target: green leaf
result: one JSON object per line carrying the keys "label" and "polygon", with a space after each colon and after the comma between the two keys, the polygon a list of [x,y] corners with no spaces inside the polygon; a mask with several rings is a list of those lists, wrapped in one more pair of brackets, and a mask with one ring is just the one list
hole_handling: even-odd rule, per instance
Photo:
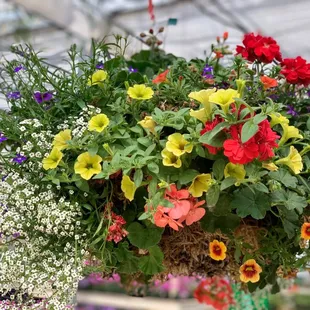
{"label": "green leaf", "polygon": [[146,137],[142,137],[137,139],[138,143],[143,145],[147,147],[148,147],[150,146],[152,142],[149,138]]}
{"label": "green leaf", "polygon": [[83,179],[76,181],[75,183],[77,187],[81,190],[85,192],[89,192],[89,186],[87,181]]}
{"label": "green leaf", "polygon": [[227,188],[228,188],[236,183],[236,179],[231,177],[227,177],[229,178],[225,178],[221,183],[220,190],[222,191],[226,189]]}
{"label": "green leaf", "polygon": [[128,237],[129,241],[135,246],[141,249],[146,249],[157,244],[160,241],[162,233],[163,233],[163,229],[160,228],[153,225],[149,227],[145,227],[139,223],[137,222],[133,222],[128,226],[127,231],[129,232]]}
{"label": "green leaf", "polygon": [[213,210],[214,215],[216,216],[220,216],[228,214],[231,212],[230,201],[231,203],[231,195],[229,195],[225,193],[223,193],[219,198]]}
{"label": "green leaf", "polygon": [[216,205],[219,199],[220,192],[220,188],[218,184],[215,184],[211,186],[206,194],[206,197],[207,205],[212,208],[213,207]]}
{"label": "green leaf", "polygon": [[255,219],[262,219],[265,217],[266,213],[271,208],[269,196],[262,192],[257,191],[252,188],[251,189],[247,187],[242,189],[234,194],[233,199],[231,203],[231,207],[237,210],[237,215],[242,218],[246,217],[250,215]]}
{"label": "green leaf", "polygon": [[151,213],[147,213],[145,212],[141,214],[138,219],[140,221],[150,218],[152,215]]}
{"label": "green leaf", "polygon": [[141,185],[143,178],[143,173],[142,169],[136,169],[134,175],[134,182],[136,187],[139,187]]}
{"label": "green leaf", "polygon": [[153,246],[148,249],[150,255],[141,257],[139,261],[139,268],[144,274],[148,275],[152,275],[157,274],[163,271],[164,269],[163,265],[162,264],[164,257],[164,255],[161,250],[158,246]]}
{"label": "green leaf", "polygon": [[222,180],[224,176],[224,170],[226,165],[226,161],[223,159],[219,159],[215,161],[212,168],[213,174],[216,180]]}
{"label": "green leaf", "polygon": [[178,180],[179,180],[180,184],[187,184],[192,182],[193,180],[199,173],[197,170],[192,169],[188,169],[180,173]]}
{"label": "green leaf", "polygon": [[205,150],[202,145],[197,144],[195,149],[198,156],[203,157],[201,158],[205,158]]}
{"label": "green leaf", "polygon": [[156,145],[154,142],[153,144],[152,144],[145,150],[145,154],[146,156],[150,155],[153,151],[155,149]]}
{"label": "green leaf", "polygon": [[259,128],[259,126],[252,121],[254,120],[252,120],[245,122],[242,128],[241,135],[241,139],[242,143],[244,143],[246,142],[256,134]]}
{"label": "green leaf", "polygon": [[211,212],[207,212],[205,216],[202,218],[200,223],[203,230],[213,233],[218,229],[220,229],[223,233],[227,233],[228,234],[235,230],[238,226],[240,223],[240,219],[237,215],[229,213],[224,216],[216,216],[212,213]]}
{"label": "green leaf", "polygon": [[300,196],[295,192],[287,190],[287,192],[283,189],[272,192],[272,201],[274,205],[284,205],[287,209],[288,210],[292,210],[296,209],[300,214],[304,211],[303,210],[307,205],[307,201],[305,197],[301,196]]}
{"label": "green leaf", "polygon": [[118,248],[114,250],[114,253],[117,259],[117,260],[120,264],[118,265],[117,270],[120,273],[124,273],[129,274],[137,272],[139,268],[138,269],[138,264],[139,260],[134,254],[132,251],[128,250],[129,244],[128,246],[128,242],[121,242],[123,243],[119,243]]}
{"label": "green leaf", "polygon": [[199,138],[199,142],[217,147],[223,146],[221,145],[223,144],[218,145],[220,141],[216,141],[216,137],[224,128],[229,127],[229,123],[225,122],[222,122],[215,126],[214,129],[208,132],[207,132]]}
{"label": "green leaf", "polygon": [[98,145],[96,144],[92,145],[88,148],[88,151],[90,154],[92,156],[96,155],[98,151]]}
{"label": "green leaf", "polygon": [[161,199],[163,200],[160,200],[159,205],[164,207],[167,208],[173,208],[174,206],[174,204],[169,201],[165,199]]}
{"label": "green leaf", "polygon": [[82,100],[78,100],[77,103],[78,106],[82,109],[86,107],[85,102]]}
{"label": "green leaf", "polygon": [[149,170],[151,172],[155,174],[158,174],[159,172],[159,167],[155,162],[152,162],[148,163],[147,167]]}
{"label": "green leaf", "polygon": [[259,191],[265,193],[269,193],[269,189],[262,183],[258,182],[260,183],[256,183],[251,186],[253,188],[257,191]]}
{"label": "green leaf", "polygon": [[269,175],[271,178],[280,182],[286,187],[296,188],[297,186],[298,181],[296,177],[291,175],[289,171],[285,169],[280,168],[278,171],[274,171],[269,173]]}
{"label": "green leaf", "polygon": [[259,124],[267,118],[267,117],[266,115],[258,114],[254,116],[253,120],[254,124],[258,125]]}

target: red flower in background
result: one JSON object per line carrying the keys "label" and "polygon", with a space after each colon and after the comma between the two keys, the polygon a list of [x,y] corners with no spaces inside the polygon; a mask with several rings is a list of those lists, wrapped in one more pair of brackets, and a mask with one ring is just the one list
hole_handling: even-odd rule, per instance
{"label": "red flower in background", "polygon": [[259,125],[259,130],[254,137],[259,149],[259,158],[258,158],[260,161],[264,161],[269,159],[274,156],[273,148],[277,148],[278,146],[277,142],[275,141],[281,137],[278,135],[271,129],[270,124],[268,120],[263,120]]}
{"label": "red flower in background", "polygon": [[225,310],[229,308],[229,306],[234,304],[233,291],[228,281],[219,277],[215,276],[213,277],[202,280],[194,292],[194,296],[198,301],[198,302],[213,306],[216,310]]}
{"label": "red flower in background", "polygon": [[227,156],[230,162],[236,164],[246,164],[252,161],[259,156],[259,148],[254,138],[253,137],[243,144],[241,141],[241,135],[242,125],[234,125],[230,127],[230,132],[232,139],[226,139],[223,145],[224,149],[224,155]]}
{"label": "red flower in background", "polygon": [[302,84],[306,86],[310,84],[310,64],[306,62],[306,60],[299,56],[295,58],[288,58],[283,60],[281,64],[282,68],[280,72],[280,73],[284,75],[288,83],[293,84]]}
{"label": "red flower in background", "polygon": [[167,74],[169,73],[169,69],[166,70],[158,75],[155,79],[152,80],[153,83],[156,84],[162,83],[167,81]]}
{"label": "red flower in background", "polygon": [[122,239],[128,235],[128,233],[123,227],[126,223],[125,219],[122,216],[118,215],[117,215],[113,212],[111,212],[111,219],[112,223],[109,228],[108,231],[107,241],[113,241],[116,243],[120,242]]}
{"label": "red flower in background", "polygon": [[255,35],[254,33],[245,34],[243,41],[243,46],[238,45],[236,48],[237,54],[241,54],[243,58],[244,58],[252,62],[256,60],[260,61],[264,63],[270,63],[274,60],[282,61],[282,57],[280,51],[280,47],[274,39],[270,37],[264,37],[260,35]]}
{"label": "red flower in background", "polygon": [[[216,115],[213,121],[209,121],[205,123],[205,128],[201,130],[200,134],[202,135],[207,132],[211,131],[216,125],[222,122],[223,122],[223,120],[220,116]],[[203,144],[204,147],[207,148],[210,154],[218,154],[216,153],[223,148],[220,147],[214,147],[210,145],[207,144]]]}

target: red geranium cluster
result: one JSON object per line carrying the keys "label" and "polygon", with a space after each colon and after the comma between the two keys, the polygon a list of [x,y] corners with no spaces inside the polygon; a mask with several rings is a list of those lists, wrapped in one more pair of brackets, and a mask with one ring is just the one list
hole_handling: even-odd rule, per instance
{"label": "red geranium cluster", "polygon": [[122,216],[118,215],[114,214],[116,213],[111,212],[111,217],[112,223],[109,228],[108,231],[107,241],[112,241],[112,240],[116,243],[120,242],[122,239],[128,235],[128,233],[123,227],[126,223],[125,219]]}
{"label": "red geranium cluster", "polygon": [[225,310],[229,308],[229,306],[234,304],[233,291],[230,285],[226,280],[216,276],[202,280],[194,292],[194,296],[200,303],[204,303],[213,307],[218,310]]}
{"label": "red geranium cluster", "polygon": [[[256,158],[261,161],[267,160],[273,157],[274,155],[273,149],[278,147],[276,140],[280,137],[271,129],[270,124],[268,120],[263,120],[259,125],[259,129],[257,133],[244,144],[241,140],[241,135],[243,124],[229,126],[231,127],[227,130],[225,130],[229,137],[223,144],[224,151],[224,155],[227,156],[230,162],[236,164],[246,164],[253,161]],[[223,120],[218,117],[211,122],[207,122],[204,129],[200,132],[203,134],[211,130],[219,123]],[[217,148],[209,145],[203,144],[208,149],[210,153],[215,154],[222,148]]]}
{"label": "red geranium cluster", "polygon": [[284,75],[288,83],[293,84],[302,84],[306,86],[310,84],[310,63],[307,63],[306,60],[299,56],[295,58],[288,58],[283,60],[281,64],[282,68],[280,72],[280,73]]}
{"label": "red geranium cluster", "polygon": [[169,189],[166,190],[164,198],[170,202],[175,206],[171,208],[166,208],[162,206],[158,206],[155,213],[154,218],[154,222],[156,226],[161,227],[166,227],[168,224],[172,229],[177,230],[181,227],[183,227],[183,223],[190,225],[200,220],[205,214],[205,209],[199,207],[205,203],[205,200],[199,201],[191,196],[188,190],[186,189],[177,190],[176,184],[171,184]]}
{"label": "red geranium cluster", "polygon": [[253,62],[257,60],[264,63],[270,63],[274,60],[282,61],[282,57],[280,51],[280,47],[274,39],[270,37],[264,37],[260,35],[255,35],[254,33],[244,34],[243,42],[244,46],[237,46],[236,48],[237,54],[241,54],[243,58]]}

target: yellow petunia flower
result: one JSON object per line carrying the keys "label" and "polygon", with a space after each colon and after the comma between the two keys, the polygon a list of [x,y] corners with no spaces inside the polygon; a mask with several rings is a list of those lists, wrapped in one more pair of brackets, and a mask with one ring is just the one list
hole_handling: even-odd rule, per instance
{"label": "yellow petunia flower", "polygon": [[213,184],[213,180],[211,176],[211,174],[199,174],[201,175],[197,175],[193,180],[188,190],[190,190],[189,191],[193,197],[201,197],[203,194],[203,192],[207,192],[212,184]]}
{"label": "yellow petunia flower", "polygon": [[190,116],[191,116],[199,120],[204,123],[208,121],[209,120],[209,116],[208,116],[205,108],[203,108],[199,110],[195,110],[191,109],[190,112]]}
{"label": "yellow petunia flower", "polygon": [[262,167],[270,171],[276,171],[278,170],[278,166],[271,162],[263,162],[262,165]]}
{"label": "yellow petunia flower", "polygon": [[129,176],[125,175],[123,175],[121,183],[121,188],[126,198],[130,201],[132,201],[134,198],[135,192],[137,188],[136,187],[134,182],[132,181],[131,180]]}
{"label": "yellow petunia flower", "polygon": [[240,275],[240,279],[241,281],[246,283],[249,282],[255,283],[259,281],[260,279],[260,273],[262,272],[262,268],[258,265],[254,259],[248,259],[239,269]]}
{"label": "yellow petunia flower", "polygon": [[98,155],[93,155],[93,156],[88,152],[84,152],[78,156],[77,161],[76,161],[74,166],[74,170],[76,174],[80,174],[83,179],[88,180],[94,175],[95,175],[101,172],[102,168],[100,163],[102,162],[102,158]]}
{"label": "yellow petunia flower", "polygon": [[196,100],[201,103],[204,107],[205,110],[204,110],[207,117],[209,119],[212,114],[212,110],[214,106],[215,105],[208,101],[211,94],[215,93],[216,89],[217,88],[212,88],[214,89],[209,89],[201,90],[197,92],[192,92],[187,96],[190,98]]}
{"label": "yellow petunia flower", "polygon": [[281,123],[283,130],[282,136],[278,144],[279,144],[279,146],[283,145],[286,141],[292,138],[298,138],[302,139],[303,137],[299,132],[299,131],[296,127],[292,126],[290,126],[286,123]]}
{"label": "yellow petunia flower", "polygon": [[128,96],[133,99],[142,100],[152,99],[154,92],[151,87],[146,87],[145,84],[136,84],[132,87],[129,87],[127,91]]}
{"label": "yellow petunia flower", "polygon": [[90,131],[94,131],[101,132],[109,125],[109,118],[104,114],[99,114],[94,116],[90,119],[90,120],[88,124],[88,128]]}
{"label": "yellow petunia flower", "polygon": [[277,160],[276,163],[277,165],[284,164],[282,165],[287,165],[295,174],[299,174],[302,171],[303,167],[302,158],[298,151],[294,146],[290,146],[290,151],[287,157]]}
{"label": "yellow petunia flower", "polygon": [[241,96],[240,95],[236,90],[232,89],[220,89],[215,93],[210,96],[209,101],[220,106],[225,114],[227,114],[229,110],[229,106],[235,101],[234,98],[238,98]]}
{"label": "yellow petunia flower", "polygon": [[51,150],[51,151],[49,155],[45,158],[44,158],[42,162],[44,170],[54,169],[58,166],[63,156],[63,154],[60,150],[55,147]]}
{"label": "yellow petunia flower", "polygon": [[89,77],[87,85],[90,86],[101,84],[102,84],[103,81],[106,80],[106,79],[108,75],[106,71],[102,70],[99,70],[97,71]]}
{"label": "yellow petunia flower", "polygon": [[166,166],[172,166],[176,168],[180,168],[182,166],[182,162],[180,158],[181,157],[176,156],[171,152],[170,152],[166,149],[164,149],[161,153],[161,154],[163,158],[163,165]]}
{"label": "yellow petunia flower", "polygon": [[225,178],[230,177],[232,177],[238,180],[242,180],[245,178],[246,172],[244,168],[244,165],[240,164],[237,164],[229,163],[225,166],[224,170],[224,174]]}
{"label": "yellow petunia flower", "polygon": [[289,124],[289,120],[284,116],[279,113],[275,112],[270,114],[269,115],[271,119],[270,124],[271,128],[272,127],[278,124]]}
{"label": "yellow petunia flower", "polygon": [[241,79],[237,79],[236,82],[237,88],[237,92],[238,92],[240,97],[242,97],[244,92],[244,90],[246,86],[246,80]]}
{"label": "yellow petunia flower", "polygon": [[67,140],[68,141],[70,141],[72,139],[71,134],[71,130],[67,129],[62,131],[61,131],[56,135],[55,136],[52,145],[56,148],[61,151],[62,150],[68,148]]}
{"label": "yellow petunia flower", "polygon": [[193,145],[189,142],[179,133],[175,133],[168,136],[168,140],[166,143],[166,148],[168,151],[173,153],[174,155],[179,157],[180,156],[186,153],[191,153],[193,148]]}
{"label": "yellow petunia flower", "polygon": [[213,240],[213,241],[209,243],[209,254],[212,259],[218,261],[224,260],[226,258],[226,254],[227,248],[225,244],[224,243],[217,240]]}
{"label": "yellow petunia flower", "polygon": [[144,116],[146,117],[142,120],[138,122],[139,125],[144,128],[150,130],[150,132],[154,133],[154,130],[156,126],[156,122],[153,120],[152,116]]}

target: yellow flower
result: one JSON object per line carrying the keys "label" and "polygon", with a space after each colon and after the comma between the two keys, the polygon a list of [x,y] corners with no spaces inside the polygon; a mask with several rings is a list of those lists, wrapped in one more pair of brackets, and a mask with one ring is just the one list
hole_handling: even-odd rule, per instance
{"label": "yellow flower", "polygon": [[240,279],[241,281],[246,283],[250,281],[250,282],[255,283],[259,281],[260,279],[260,273],[262,272],[262,268],[258,265],[254,259],[249,259],[241,266],[239,270],[240,274]]}
{"label": "yellow flower", "polygon": [[58,149],[55,146],[51,151],[49,155],[45,158],[43,159],[42,164],[43,162],[43,167],[45,170],[54,169],[58,166],[63,156],[62,152]]}
{"label": "yellow flower", "polygon": [[213,241],[209,243],[209,254],[212,259],[217,261],[224,260],[226,257],[226,253],[227,249],[226,245],[222,242],[220,242],[217,240],[213,240]]}
{"label": "yellow flower", "polygon": [[190,98],[196,100],[202,104],[203,104],[207,118],[211,118],[210,117],[212,113],[212,110],[214,106],[213,104],[209,102],[209,98],[211,94],[215,93],[216,89],[217,88],[213,88],[213,89],[200,90],[199,92],[192,92],[187,96]]}
{"label": "yellow flower", "polygon": [[90,119],[90,120],[88,124],[88,128],[90,131],[94,131],[101,132],[109,125],[109,118],[104,114],[99,114],[94,116]]}
{"label": "yellow flower", "polygon": [[225,178],[230,177],[232,177],[238,180],[242,180],[245,178],[246,172],[243,165],[241,164],[237,164],[229,163],[225,166],[224,170],[224,174]]}
{"label": "yellow flower", "polygon": [[90,86],[101,84],[102,84],[103,81],[106,80],[107,76],[108,76],[106,71],[102,70],[98,70],[90,77],[89,77],[87,85]]}
{"label": "yellow flower", "polygon": [[121,188],[126,198],[130,201],[132,201],[134,198],[135,192],[137,188],[136,187],[133,181],[131,181],[130,177],[124,174],[121,183]]}
{"label": "yellow flower", "polygon": [[238,79],[236,80],[237,90],[241,98],[243,95],[246,84],[246,80]]}
{"label": "yellow flower", "polygon": [[303,168],[302,158],[298,151],[294,146],[290,146],[290,151],[287,157],[277,160],[276,163],[277,165],[282,164],[287,165],[295,174],[299,174]]}
{"label": "yellow flower", "polygon": [[278,165],[277,167],[274,163],[270,162],[263,162],[262,165],[262,167],[270,171],[277,171],[278,169]]}
{"label": "yellow flower", "polygon": [[56,135],[55,136],[52,145],[56,148],[61,151],[62,150],[67,148],[68,146],[67,141],[70,141],[72,137],[71,136],[71,130],[67,129],[62,131],[61,131]]}
{"label": "yellow flower", "polygon": [[174,155],[179,157],[180,156],[186,153],[191,153],[193,148],[193,145],[189,142],[179,133],[175,133],[168,136],[168,140],[166,143],[166,148],[168,151],[173,153]]}
{"label": "yellow flower", "polygon": [[207,116],[206,110],[207,109],[203,108],[199,110],[195,110],[191,109],[190,112],[190,116],[191,116],[199,120],[204,123],[208,121],[209,119],[208,114]]}
{"label": "yellow flower", "polygon": [[140,100],[145,100],[150,99],[153,97],[154,91],[149,87],[147,87],[143,84],[136,84],[132,87],[129,87],[127,91],[127,95],[128,94],[130,98]]}
{"label": "yellow flower", "polygon": [[298,138],[302,139],[303,137],[299,132],[299,131],[296,127],[292,126],[290,126],[286,123],[281,123],[283,130],[282,136],[278,144],[279,144],[279,146],[283,145],[286,141],[292,138]]}
{"label": "yellow flower", "polygon": [[176,168],[180,168],[182,165],[181,159],[177,156],[176,156],[171,152],[170,152],[166,149],[164,149],[161,153],[161,154],[163,158],[163,165],[166,166],[172,166]]}
{"label": "yellow flower", "polygon": [[93,155],[93,156],[88,152],[84,152],[78,156],[76,163],[75,161],[74,169],[76,174],[80,174],[83,179],[88,180],[94,175],[100,173],[102,169],[100,163],[102,162],[102,158],[98,155]]}
{"label": "yellow flower", "polygon": [[192,183],[189,188],[189,192],[191,193],[193,197],[201,197],[203,194],[203,192],[207,192],[212,184],[213,182],[211,175],[212,174],[199,174],[201,175],[197,175],[193,180]]}
{"label": "yellow flower", "polygon": [[279,113],[275,112],[274,112],[270,114],[269,115],[271,119],[270,124],[271,128],[272,127],[278,124],[289,124],[289,120],[284,116]]}
{"label": "yellow flower", "polygon": [[138,122],[139,125],[146,129],[149,129],[153,134],[154,132],[154,128],[155,130],[156,123],[153,119],[152,116],[144,116],[146,117],[142,120]]}
{"label": "yellow flower", "polygon": [[218,105],[220,105],[225,114],[227,114],[229,109],[229,106],[235,101],[234,98],[239,98],[240,95],[236,90],[232,89],[220,89],[215,93],[210,96],[209,101]]}

